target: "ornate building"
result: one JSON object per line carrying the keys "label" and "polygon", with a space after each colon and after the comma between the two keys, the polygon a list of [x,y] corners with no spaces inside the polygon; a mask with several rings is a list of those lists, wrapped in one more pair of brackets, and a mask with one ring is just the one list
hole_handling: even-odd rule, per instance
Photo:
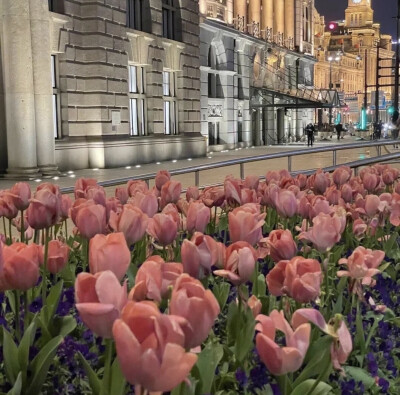
{"label": "ornate building", "polygon": [[200,77],[198,0],[106,0],[98,1],[76,0],[0,0],[0,171],[6,171],[9,177],[28,177],[57,175],[57,169],[66,170],[89,168],[115,167],[184,157],[206,155],[206,141],[200,133]]}
{"label": "ornate building", "polygon": [[208,136],[210,149],[218,150],[240,146],[267,145],[297,140],[301,137],[305,124],[314,120],[314,109],[293,109],[301,96],[310,95],[311,100],[317,100],[312,96],[314,59],[314,0],[200,0],[201,110],[201,128],[203,136]]}
{"label": "ornate building", "polygon": [[[373,21],[374,12],[371,6],[370,0],[349,0],[348,7],[345,12],[345,20],[328,23],[328,31],[323,31],[323,19],[316,11],[316,16],[320,21],[316,30],[315,49],[318,62],[315,67],[315,85],[320,88],[327,89],[331,88],[340,91],[346,106],[341,110],[345,122],[351,121],[358,121],[360,110],[364,104],[365,94],[365,75],[367,79],[367,104],[369,113],[375,109],[375,103],[374,96],[376,80],[377,56],[379,45],[379,57],[386,60],[380,61],[379,65],[388,69],[381,69],[379,83],[385,85],[393,83],[391,67],[393,55],[391,40],[391,36],[382,33],[380,24]],[[392,95],[392,87],[382,87],[380,94],[380,107],[381,111],[380,118],[385,120],[386,114],[386,107],[390,106]]]}

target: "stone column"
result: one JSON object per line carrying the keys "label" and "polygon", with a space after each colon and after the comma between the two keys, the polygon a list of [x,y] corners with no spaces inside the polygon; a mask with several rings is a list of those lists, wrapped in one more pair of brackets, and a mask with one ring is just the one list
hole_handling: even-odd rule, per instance
{"label": "stone column", "polygon": [[292,49],[294,45],[294,30],[295,28],[294,23],[295,25],[294,17],[295,13],[294,0],[285,0],[285,39],[291,41],[287,41],[287,46]]}
{"label": "stone column", "polygon": [[235,26],[238,30],[243,32],[247,32],[247,1],[245,0],[235,0],[234,3],[234,14]]}
{"label": "stone column", "polygon": [[53,94],[52,81],[51,58],[48,0],[29,0],[30,14],[30,22],[32,49],[33,65],[33,77],[35,101],[36,144],[37,158],[38,166],[43,175],[51,175],[57,173],[57,168],[55,165],[55,147],[52,94]]}
{"label": "stone column", "polygon": [[200,0],[199,3],[199,10],[201,14],[205,15],[207,11],[207,1],[205,0]]}
{"label": "stone column", "polygon": [[3,4],[2,11],[3,15],[2,34],[2,51],[4,78],[7,139],[8,167],[7,171],[9,177],[38,177],[35,126],[35,110],[33,80],[31,37],[29,7],[29,2],[25,0],[2,0]]}
{"label": "stone column", "polygon": [[261,7],[261,0],[252,0],[249,4],[249,12],[248,23],[250,26],[250,33],[257,37],[260,37]]}
{"label": "stone column", "polygon": [[227,18],[226,22],[230,25],[234,24],[233,23],[233,17],[234,19],[233,10],[233,1],[235,0],[227,0]]}
{"label": "stone column", "polygon": [[272,36],[273,29],[274,17],[273,10],[274,0],[262,0],[262,12],[261,29],[265,31],[264,35],[265,34],[269,33],[267,29],[271,29],[270,31]]}
{"label": "stone column", "polygon": [[274,3],[274,33],[276,36],[276,41],[279,45],[283,45],[282,39],[284,34],[285,28],[285,14],[284,7],[285,3],[284,0],[275,0]]}

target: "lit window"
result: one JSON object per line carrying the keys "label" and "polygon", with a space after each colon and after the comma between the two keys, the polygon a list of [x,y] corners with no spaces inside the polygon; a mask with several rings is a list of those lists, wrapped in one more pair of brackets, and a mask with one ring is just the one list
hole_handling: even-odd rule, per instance
{"label": "lit window", "polygon": [[59,112],[60,107],[59,98],[59,92],[57,80],[56,57],[57,56],[53,55],[51,57],[51,73],[53,93],[52,95],[53,113],[53,135],[55,139],[59,138],[59,116],[60,110]]}
{"label": "lit window", "polygon": [[130,112],[130,135],[134,136],[145,135],[146,133],[146,113],[145,80],[146,71],[143,66],[139,66],[129,65],[129,90]]}
{"label": "lit window", "polygon": [[163,85],[164,107],[164,132],[166,135],[177,134],[176,121],[176,105],[175,82],[175,76],[173,72],[163,71]]}

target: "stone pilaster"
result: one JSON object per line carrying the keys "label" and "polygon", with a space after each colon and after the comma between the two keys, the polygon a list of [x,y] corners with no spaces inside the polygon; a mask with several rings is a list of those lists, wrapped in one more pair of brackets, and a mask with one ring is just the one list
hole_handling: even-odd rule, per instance
{"label": "stone pilaster", "polygon": [[58,173],[55,164],[55,145],[54,132],[53,111],[51,73],[50,26],[48,4],[48,0],[29,0],[31,37],[32,47],[33,81],[34,88],[35,106],[36,147],[38,167],[43,175],[50,175]]}
{"label": "stone pilaster", "polygon": [[2,43],[2,52],[4,79],[7,138],[8,166],[7,172],[9,177],[17,177],[38,176],[35,126],[35,111],[33,77],[31,35],[29,2],[25,0],[3,0],[3,30],[1,35]]}

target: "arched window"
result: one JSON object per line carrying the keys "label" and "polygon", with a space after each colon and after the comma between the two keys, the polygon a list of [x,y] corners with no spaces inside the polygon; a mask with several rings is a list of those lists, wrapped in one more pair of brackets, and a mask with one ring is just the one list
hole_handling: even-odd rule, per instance
{"label": "arched window", "polygon": [[351,14],[350,25],[350,26],[354,26],[354,14]]}

